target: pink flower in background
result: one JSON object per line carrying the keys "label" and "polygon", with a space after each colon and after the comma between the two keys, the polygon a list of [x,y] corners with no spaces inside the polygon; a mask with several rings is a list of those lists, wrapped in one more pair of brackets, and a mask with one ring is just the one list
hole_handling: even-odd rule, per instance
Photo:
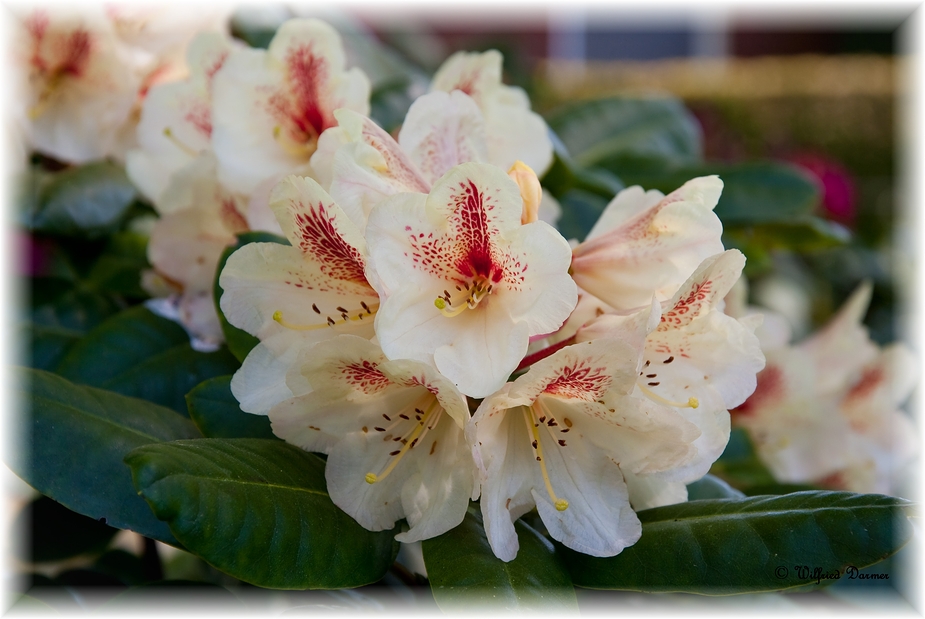
{"label": "pink flower in background", "polygon": [[857,198],[855,184],[848,170],[838,162],[821,154],[809,152],[803,152],[788,157],[789,161],[806,171],[819,182],[822,193],[822,207],[826,217],[847,225],[853,225],[856,216]]}

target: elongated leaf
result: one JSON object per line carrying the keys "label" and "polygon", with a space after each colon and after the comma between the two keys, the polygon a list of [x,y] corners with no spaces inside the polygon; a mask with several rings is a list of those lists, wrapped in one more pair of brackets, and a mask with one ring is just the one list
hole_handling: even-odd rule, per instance
{"label": "elongated leaf", "polygon": [[423,542],[423,555],[435,600],[444,611],[470,610],[475,606],[524,611],[577,611],[577,602],[571,581],[558,553],[549,541],[521,520],[514,522],[520,545],[517,557],[507,564],[493,555],[486,536],[479,507],[471,504],[462,524],[443,535]]}
{"label": "elongated leaf", "polygon": [[77,286],[72,282],[57,278],[42,277],[30,279],[30,298],[31,306],[28,318],[36,325],[85,333],[119,310],[118,306],[113,300],[96,292],[83,289]]}
{"label": "elongated leaf", "polygon": [[711,466],[710,473],[740,490],[753,486],[763,486],[775,484],[776,480],[766,466],[761,462],[747,433],[743,428],[733,428],[725,450],[718,460]]}
{"label": "elongated leaf", "polygon": [[569,189],[560,198],[562,213],[556,227],[566,239],[571,240],[583,241],[607,206],[608,200],[590,192],[579,189]]}
{"label": "elongated leaf", "polygon": [[167,522],[175,536],[191,551],[218,569],[234,577],[259,586],[284,589],[355,587],[380,580],[397,554],[396,531],[371,532],[364,529],[332,503],[326,491],[323,460],[285,442],[262,439],[203,439],[144,446],[127,455],[125,462],[131,467],[135,485],[159,518]]}
{"label": "elongated leaf", "polygon": [[643,524],[642,538],[614,558],[594,558],[563,548],[565,560],[575,584],[588,588],[686,592],[716,595],[789,589],[818,583],[812,573],[817,568],[822,575],[843,572],[847,566],[866,567],[893,554],[911,538],[912,529],[903,513],[908,501],[881,495],[862,495],[843,492],[802,492],[789,495],[695,501],[641,511],[638,515]]}
{"label": "elongated leaf", "polygon": [[231,376],[223,376],[207,380],[195,387],[187,396],[189,415],[205,436],[211,438],[257,438],[276,439],[267,416],[250,414],[242,411],[230,388]]}
{"label": "elongated leaf", "polygon": [[107,389],[130,396],[139,397],[170,408],[186,416],[187,412],[185,396],[191,389],[207,378],[232,373],[238,366],[236,360],[224,350],[208,353],[194,351],[189,344],[189,337],[181,327],[172,321],[156,316],[144,307],[138,306],[111,317],[70,348],[57,368],[57,372],[72,381]]}
{"label": "elongated leaf", "polygon": [[662,166],[652,170],[635,172],[612,169],[627,185],[640,185],[646,189],[657,189],[667,194],[693,178],[717,173],[724,182],[724,188],[715,212],[726,226],[793,223],[794,219],[809,216],[819,202],[820,192],[815,182],[805,173],[795,167],[786,164],[770,162],[752,162],[739,164],[707,163],[666,168]]}
{"label": "elongated leaf", "polygon": [[150,266],[146,258],[147,238],[135,232],[129,231],[121,231],[112,235],[99,257],[93,264],[86,277],[87,284],[96,290],[120,294],[134,298],[147,298],[147,294],[140,285],[142,271]]}
{"label": "elongated leaf", "polygon": [[230,324],[225,317],[221,310],[220,301],[223,291],[219,285],[219,277],[229,256],[238,249],[249,243],[256,242],[274,242],[282,244],[288,244],[287,239],[265,232],[249,232],[238,235],[238,244],[225,249],[221,256],[219,261],[213,286],[213,295],[217,312],[228,349],[241,363],[250,351],[260,341],[254,336]]}
{"label": "elongated leaf", "polygon": [[137,192],[121,167],[108,162],[96,162],[55,173],[47,182],[33,182],[32,187],[34,192],[28,203],[31,211],[24,215],[28,226],[34,230],[63,235],[80,235],[92,238],[114,231],[118,228],[136,197]]}
{"label": "elongated leaf", "polygon": [[702,149],[699,123],[680,101],[672,98],[644,98],[617,97],[572,103],[553,112],[547,119],[550,126],[559,136],[576,162],[583,166],[594,166],[626,156],[647,156],[674,162],[691,162],[700,159]]}
{"label": "elongated leaf", "polygon": [[55,327],[46,327],[29,323],[20,326],[19,333],[19,342],[24,345],[22,364],[38,369],[53,370],[64,356],[69,348],[81,337],[81,333],[73,330]]}
{"label": "elongated leaf", "polygon": [[29,407],[29,413],[19,420],[20,437],[15,444],[32,448],[22,450],[8,463],[15,473],[40,492],[76,512],[118,528],[128,529],[173,544],[177,543],[164,523],[158,521],[133,487],[130,473],[121,460],[134,448],[150,443],[198,437],[199,433],[191,422],[166,408],[141,400],[98,389],[76,385],[54,374],[39,370],[20,369],[15,376],[18,400]]}

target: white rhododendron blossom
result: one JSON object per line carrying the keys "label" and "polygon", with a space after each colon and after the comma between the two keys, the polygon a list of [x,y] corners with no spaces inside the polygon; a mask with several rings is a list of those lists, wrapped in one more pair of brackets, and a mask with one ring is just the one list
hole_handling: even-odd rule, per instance
{"label": "white rhododendron blossom", "polygon": [[234,190],[249,194],[264,180],[275,175],[309,171],[308,164],[323,131],[337,124],[333,111],[342,107],[368,115],[370,87],[368,78],[357,68],[346,70],[342,42],[337,32],[326,23],[313,19],[292,19],[281,25],[267,50],[245,49],[234,53],[215,75],[213,85],[213,146],[220,163],[220,177],[223,183]]}
{"label": "white rhododendron blossom", "polygon": [[518,87],[503,85],[502,80],[503,57],[496,49],[481,53],[457,52],[444,62],[434,76],[430,90],[447,92],[460,91],[473,99],[481,111],[484,118],[487,137],[487,161],[505,169],[510,168],[519,159],[542,176],[552,163],[553,148],[545,122],[542,117],[531,111],[529,99],[524,91]]}
{"label": "white rhododendron blossom", "polygon": [[457,526],[464,518],[470,498],[478,498],[478,487],[471,453],[463,432],[470,415],[465,399],[446,378],[428,365],[408,360],[388,361],[376,345],[358,336],[342,335],[314,346],[295,370],[308,386],[306,391],[273,407],[268,413],[275,435],[304,449],[329,454],[325,470],[328,491],[334,503],[364,527],[374,531],[391,529],[399,518],[406,518],[411,528],[395,537],[401,542],[413,542],[437,536]]}
{"label": "white rhododendron blossom", "polygon": [[[173,176],[172,182],[162,194],[162,216],[153,226],[147,252],[149,261],[158,275],[174,289],[174,297],[178,306],[178,320],[202,346],[215,346],[222,342],[223,337],[212,297],[212,289],[216,270],[221,254],[227,246],[234,243],[236,234],[248,230],[243,214],[247,202],[223,188],[217,181],[215,160],[211,153],[205,152]],[[155,296],[159,296],[159,290],[149,290]]]}
{"label": "white rhododendron blossom", "polygon": [[909,417],[897,409],[908,397],[917,381],[918,365],[912,353],[903,345],[895,344],[881,350],[869,337],[862,321],[870,300],[872,286],[866,284],[858,288],[830,322],[818,332],[798,344],[771,346],[765,350],[768,360],[767,367],[757,376],[757,389],[742,405],[732,411],[734,425],[745,429],[754,443],[759,456],[779,482],[806,483],[859,492],[890,493],[895,474],[918,452],[917,435]]}
{"label": "white rhododendron blossom", "polygon": [[595,556],[613,556],[638,540],[642,528],[633,510],[625,476],[630,473],[641,478],[680,466],[696,454],[692,444],[700,432],[678,409],[632,397],[641,361],[641,337],[622,339],[604,339],[569,346],[534,364],[528,372],[482,402],[467,431],[481,475],[481,506],[487,537],[495,555],[508,562],[515,557],[519,547],[513,521],[535,506],[551,536],[574,550]]}
{"label": "white rhododendron blossom", "polygon": [[40,6],[23,17],[17,31],[17,40],[13,48],[16,71],[22,75],[26,108],[22,121],[34,149],[65,162],[78,163],[109,157],[121,160],[129,149],[135,146],[135,128],[139,118],[140,107],[150,89],[160,83],[180,78],[186,73],[183,60],[184,49],[197,31],[221,32],[226,28],[227,9],[194,7],[180,15],[163,7],[111,4],[104,7],[81,7],[79,11],[59,5]]}
{"label": "white rhododendron blossom", "polygon": [[366,278],[366,244],[358,229],[326,192],[313,180],[290,175],[271,194],[270,205],[291,245],[272,243],[251,243],[230,255],[218,281],[224,292],[220,302],[222,310],[230,323],[260,338],[261,342],[249,355],[232,382],[232,389],[246,412],[264,413],[274,404],[292,394],[285,382],[285,372],[302,348],[341,333],[351,333],[367,338],[372,338],[375,315],[379,308],[379,296]]}
{"label": "white rhododendron blossom", "polygon": [[[701,478],[723,451],[728,441],[730,429],[729,409],[739,406],[755,389],[757,373],[764,367],[765,359],[754,331],[761,321],[760,317],[733,318],[722,313],[723,299],[740,275],[746,259],[738,250],[729,250],[705,260],[671,299],[662,303],[659,324],[645,338],[644,355],[634,396],[684,410],[685,418],[699,428],[700,436],[692,443],[698,454],[682,467],[677,467],[669,474],[638,481],[628,475],[627,483],[638,492],[634,505],[638,510],[685,501],[687,496],[686,484]],[[638,318],[605,313],[578,331],[576,342],[613,336]]]}
{"label": "white rhododendron blossom", "polygon": [[132,50],[119,41],[110,22],[101,11],[85,10],[78,14],[63,7],[34,9],[17,26],[17,40],[13,47],[15,66],[25,84],[25,110],[23,119],[33,149],[67,162],[81,163],[102,158],[115,151],[122,126],[128,121],[142,82]]}
{"label": "white rhododendron blossom", "polygon": [[376,320],[376,333],[385,354],[391,359],[412,359],[433,364],[465,394],[483,398],[501,387],[526,353],[529,337],[557,330],[575,306],[577,290],[567,271],[570,255],[568,244],[556,230],[542,221],[522,225],[523,202],[519,187],[502,170],[487,164],[468,163],[456,167],[436,182],[429,195],[413,193],[398,194],[380,203],[372,211],[366,229],[373,283],[382,301]]}
{"label": "white rhododendron blossom", "polygon": [[574,249],[571,270],[577,285],[619,311],[646,306],[654,291],[661,301],[670,297],[704,258],[724,251],[721,240],[722,224],[713,212],[723,188],[722,180],[715,176],[692,179],[666,196],[656,190],[645,191],[637,185],[623,190],[610,202],[584,241]]}
{"label": "white rhododendron blossom", "polygon": [[190,74],[185,80],[165,83],[152,88],[144,101],[137,133],[140,148],[130,151],[127,156],[126,169],[129,177],[144,195],[158,205],[172,175],[211,147],[212,123],[212,104],[211,85],[213,77],[234,48],[231,38],[218,33],[204,33],[195,38],[188,49],[187,60]]}

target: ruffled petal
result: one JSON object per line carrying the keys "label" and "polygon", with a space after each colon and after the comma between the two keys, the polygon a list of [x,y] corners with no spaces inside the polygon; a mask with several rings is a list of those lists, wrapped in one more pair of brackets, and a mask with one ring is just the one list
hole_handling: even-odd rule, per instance
{"label": "ruffled petal", "polygon": [[473,100],[461,92],[446,93],[434,92],[418,98],[409,109],[397,141],[419,170],[427,183],[434,183],[455,166],[467,162],[483,162],[488,160],[485,123],[481,112]]}

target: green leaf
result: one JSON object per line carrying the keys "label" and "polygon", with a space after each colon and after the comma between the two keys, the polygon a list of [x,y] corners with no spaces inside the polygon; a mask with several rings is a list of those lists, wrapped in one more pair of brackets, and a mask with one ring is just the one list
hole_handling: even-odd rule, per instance
{"label": "green leaf", "polygon": [[21,559],[27,562],[44,562],[57,561],[83,554],[102,552],[119,530],[70,510],[48,497],[40,496],[25,506],[17,517],[15,530],[23,532],[31,541],[30,546],[21,548],[27,553]]}
{"label": "green leaf", "polygon": [[820,194],[817,184],[808,175],[797,168],[786,164],[770,162],[751,162],[738,164],[707,163],[656,169],[635,172],[613,169],[627,185],[639,185],[646,189],[657,189],[667,194],[695,177],[718,174],[724,183],[724,188],[715,212],[725,226],[737,226],[767,224],[792,224],[798,217],[802,221],[811,214],[819,202]]}
{"label": "green leaf", "polygon": [[614,197],[624,186],[621,180],[608,171],[598,168],[584,168],[575,163],[567,153],[561,143],[554,139],[556,147],[552,164],[542,179],[543,186],[551,192],[555,197],[560,198],[569,190],[576,189],[591,193],[605,199],[605,203]]}
{"label": "green leaf", "polygon": [[743,492],[732,487],[724,481],[712,475],[708,474],[699,480],[687,485],[688,493],[688,500],[720,499],[725,498],[741,498],[745,496]]}
{"label": "green leaf", "polygon": [[260,439],[201,439],[140,447],[126,457],[137,489],[188,550],[229,575],[258,586],[283,589],[352,588],[379,580],[390,566],[399,547],[393,538],[396,531],[368,532],[333,504],[326,491],[323,460],[285,442]]}
{"label": "green leaf", "polygon": [[607,162],[611,165],[622,157],[653,156],[663,161],[690,162],[700,159],[702,149],[699,123],[679,100],[671,98],[644,98],[617,97],[571,103],[553,112],[547,119],[550,128],[558,134],[570,154],[579,165],[589,167]]}
{"label": "green leaf", "polygon": [[559,199],[562,213],[557,223],[557,228],[566,239],[584,240],[608,204],[608,200],[590,192],[579,189],[569,189]]}
{"label": "green leaf", "polygon": [[134,448],[150,443],[198,437],[199,433],[191,422],[168,409],[151,403],[99,389],[75,385],[61,377],[41,370],[20,369],[13,379],[18,391],[17,398],[32,409],[18,424],[24,434],[15,444],[30,447],[8,462],[14,472],[37,490],[71,510],[118,528],[129,529],[149,537],[176,544],[166,525],[156,519],[132,485],[130,473],[121,460]]}
{"label": "green leaf", "polygon": [[239,367],[237,361],[225,350],[208,353],[194,351],[189,344],[189,337],[182,327],[171,321],[157,316],[141,305],[112,316],[71,347],[56,369],[58,373],[72,381],[111,390],[122,394],[141,398],[169,407],[182,414],[187,414],[185,395],[194,387],[207,378],[231,373]]}
{"label": "green leaf", "polygon": [[702,500],[645,510],[638,513],[643,526],[642,539],[615,557],[605,558],[591,557],[563,548],[565,560],[576,586],[601,589],[619,589],[653,592],[687,592],[713,595],[782,590],[816,584],[816,578],[800,570],[802,565],[826,574],[842,571],[848,566],[863,568],[892,555],[910,539],[913,531],[903,512],[910,503],[901,499],[880,495],[862,495],[843,492],[803,492],[780,496],[765,496],[742,499]]}
{"label": "green leaf", "polygon": [[146,257],[147,237],[132,231],[122,231],[112,235],[102,253],[92,266],[86,278],[86,284],[96,290],[119,294],[134,298],[145,298],[149,295],[140,287],[141,272],[150,267]]}
{"label": "green leaf", "polygon": [[222,376],[207,380],[195,387],[186,397],[190,417],[207,438],[258,438],[275,439],[268,416],[251,414],[242,411],[230,388],[231,376]]}
{"label": "green leaf", "polygon": [[66,280],[48,277],[30,278],[31,307],[28,318],[36,325],[85,333],[119,310],[119,307],[112,299],[93,291],[83,290]]}
{"label": "green leaf", "polygon": [[68,350],[82,336],[80,332],[57,327],[47,327],[29,323],[20,325],[18,341],[26,347],[21,353],[23,357],[21,364],[38,369],[53,371]]}
{"label": "green leaf", "polygon": [[91,238],[98,237],[118,229],[136,197],[136,190],[125,174],[123,167],[107,162],[96,162],[58,172],[45,182],[32,181],[31,188],[32,192],[28,202],[29,211],[24,214],[26,226],[34,230],[61,235],[79,235]]}
{"label": "green leaf", "polygon": [[281,244],[289,244],[287,240],[279,236],[264,232],[246,232],[238,235],[238,242],[233,246],[226,248],[220,257],[213,286],[213,295],[217,312],[228,349],[242,364],[249,351],[258,344],[259,340],[254,336],[230,324],[221,310],[220,301],[223,291],[219,285],[219,277],[229,256],[235,251],[247,244],[254,242],[273,242]]}
{"label": "green leaf", "polygon": [[559,554],[549,541],[521,520],[515,521],[520,547],[516,558],[507,563],[495,557],[489,545],[484,529],[479,505],[471,504],[461,525],[442,535],[423,542],[423,555],[434,598],[441,609],[447,612],[471,609],[481,603],[505,610],[559,612],[577,611],[577,602],[571,580],[562,563]]}

